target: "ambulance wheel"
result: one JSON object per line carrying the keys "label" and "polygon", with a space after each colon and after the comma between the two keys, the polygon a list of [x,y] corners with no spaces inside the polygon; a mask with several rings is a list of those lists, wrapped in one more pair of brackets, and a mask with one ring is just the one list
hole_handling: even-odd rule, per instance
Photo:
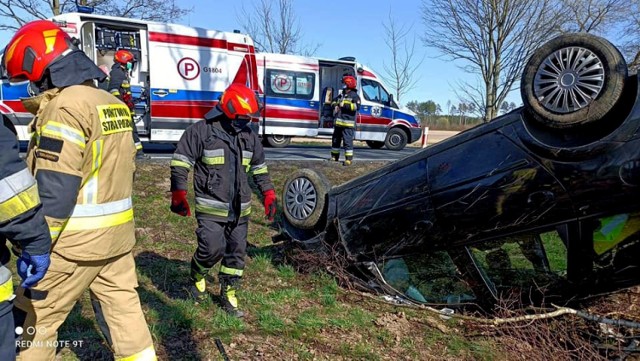
{"label": "ambulance wheel", "polygon": [[288,222],[295,227],[302,229],[311,229],[315,228],[325,212],[327,194],[330,189],[330,183],[324,176],[310,169],[303,168],[296,171],[286,179],[282,197],[284,214]]}
{"label": "ambulance wheel", "polygon": [[269,146],[276,148],[283,148],[289,145],[291,140],[291,137],[282,135],[271,135],[267,136],[267,142]]}
{"label": "ambulance wheel", "polygon": [[369,141],[369,140],[365,142],[370,148],[374,149],[378,149],[382,148],[385,144],[385,142],[381,141]]}
{"label": "ambulance wheel", "polygon": [[402,150],[406,145],[408,141],[408,136],[406,132],[402,129],[396,127],[389,130],[386,137],[385,144],[386,148],[390,150]]}

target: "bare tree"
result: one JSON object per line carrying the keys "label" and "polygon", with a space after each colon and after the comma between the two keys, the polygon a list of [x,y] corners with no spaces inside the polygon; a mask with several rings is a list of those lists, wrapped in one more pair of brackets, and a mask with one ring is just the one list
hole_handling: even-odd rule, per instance
{"label": "bare tree", "polygon": [[[277,2],[269,0],[260,0],[253,3],[252,9],[246,9],[243,5],[241,15],[237,18],[244,31],[251,36],[258,51],[285,54],[301,54],[309,56],[314,54],[317,50],[320,44],[303,43],[303,34],[295,13],[292,0],[278,0]],[[274,11],[273,4],[277,3],[277,7]]]}
{"label": "bare tree", "polygon": [[483,113],[484,120],[488,121],[497,116],[499,107],[520,77],[524,65],[534,50],[554,35],[560,28],[561,19],[558,15],[558,3],[552,0],[423,0],[422,16],[426,29],[423,40],[426,46],[434,48],[443,56],[452,60],[460,60],[464,71],[480,76],[482,87],[470,86],[460,89],[465,98],[476,104]]}
{"label": "bare tree", "polygon": [[561,2],[565,19],[563,21],[562,30],[566,32],[584,32],[605,35],[618,23],[624,20],[628,15],[629,0],[561,0]]}
{"label": "bare tree", "polygon": [[407,39],[412,29],[412,25],[402,24],[397,24],[390,11],[388,17],[388,23],[383,22],[383,27],[385,31],[385,43],[390,51],[391,59],[390,65],[383,61],[383,65],[385,72],[385,80],[392,85],[395,91],[396,99],[399,102],[402,96],[415,87],[420,77],[415,75],[418,68],[423,63],[424,57],[421,59],[416,58],[415,47],[416,41],[415,37],[410,41]]}
{"label": "bare tree", "polygon": [[637,71],[640,66],[640,0],[632,0],[629,4],[626,13],[625,21],[621,22],[621,34],[622,40],[621,49],[625,55],[629,62],[630,69]]}
{"label": "bare tree", "polygon": [[[80,5],[94,6],[96,14],[101,14],[165,22],[176,20],[191,12],[192,8],[184,8],[177,5],[175,0],[97,0],[93,1],[81,0]],[[29,21],[36,19],[46,19],[58,14],[75,11],[76,7],[76,0],[0,0],[0,30],[16,30]]]}

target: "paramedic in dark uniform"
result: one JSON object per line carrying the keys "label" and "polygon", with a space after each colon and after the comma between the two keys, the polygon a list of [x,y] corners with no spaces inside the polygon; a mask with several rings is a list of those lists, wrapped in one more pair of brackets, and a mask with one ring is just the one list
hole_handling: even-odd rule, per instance
{"label": "paramedic in dark uniform", "polygon": [[5,265],[9,262],[10,254],[6,243],[7,239],[12,242],[17,250],[22,252],[17,262],[18,273],[22,279],[22,287],[29,289],[40,281],[44,276],[50,264],[50,257],[51,239],[48,226],[45,220],[35,180],[24,162],[19,158],[18,143],[14,133],[2,123],[0,123],[0,360],[15,360],[16,340],[15,326],[12,312],[14,293],[11,273]]}
{"label": "paramedic in dark uniform", "polygon": [[259,113],[259,102],[254,92],[242,84],[234,83],[225,90],[216,107],[207,113],[204,120],[196,123],[187,128],[180,140],[171,162],[171,211],[183,216],[190,216],[190,209],[186,198],[188,174],[193,167],[194,173],[195,209],[198,226],[196,233],[198,242],[196,251],[191,261],[190,282],[190,293],[197,301],[207,297],[205,277],[213,266],[221,260],[218,276],[220,284],[220,300],[222,308],[231,316],[243,317],[244,313],[238,309],[236,290],[244,271],[249,217],[251,210],[252,191],[248,181],[249,174],[264,197],[265,216],[272,222],[276,212],[276,195],[268,171],[262,146],[258,136],[247,126],[250,119]]}
{"label": "paramedic in dark uniform", "polygon": [[357,82],[355,77],[348,75],[343,77],[342,81],[344,85],[343,92],[333,100],[332,105],[334,109],[334,130],[332,138],[331,159],[335,161],[339,161],[340,153],[340,147],[343,142],[345,153],[345,160],[343,164],[347,166],[351,165],[353,157],[353,144],[356,118],[360,106],[361,100],[357,93]]}
{"label": "paramedic in dark uniform", "polygon": [[[109,80],[108,91],[113,95],[124,102],[129,108],[133,117],[135,107],[130,86],[130,72],[133,68],[135,60],[135,56],[129,51],[121,49],[116,52],[114,56],[114,63],[108,76]],[[144,154],[142,144],[137,132],[137,127],[133,124],[133,132],[132,133],[137,152],[136,158],[141,159],[147,158]]]}

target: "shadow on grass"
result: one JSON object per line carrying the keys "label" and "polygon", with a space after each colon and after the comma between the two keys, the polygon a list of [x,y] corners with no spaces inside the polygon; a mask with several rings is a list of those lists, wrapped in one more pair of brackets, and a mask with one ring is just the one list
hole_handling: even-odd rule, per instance
{"label": "shadow on grass", "polygon": [[162,350],[158,353],[159,359],[176,360],[202,360],[203,356],[198,351],[199,342],[193,338],[194,324],[198,307],[189,296],[187,289],[190,264],[184,260],[169,259],[153,252],[142,252],[136,256],[137,268],[141,274],[150,280],[155,287],[156,290],[142,286],[138,288],[142,303],[150,308],[158,319],[154,323],[153,332],[156,337],[155,343],[163,346],[164,356]]}
{"label": "shadow on grass", "polygon": [[[68,346],[71,351],[81,360],[108,360],[113,358],[112,350],[108,347],[98,328],[94,317],[85,317],[82,313],[83,307],[81,299],[75,305],[65,321],[59,330],[58,339],[61,343],[60,346]],[[57,353],[60,353],[62,347],[58,347]],[[86,306],[90,309],[92,307]]]}

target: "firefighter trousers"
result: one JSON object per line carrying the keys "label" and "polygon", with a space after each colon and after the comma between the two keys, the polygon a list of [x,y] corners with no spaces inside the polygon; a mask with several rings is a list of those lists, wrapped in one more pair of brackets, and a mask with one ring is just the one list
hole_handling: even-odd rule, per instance
{"label": "firefighter trousers", "polygon": [[248,219],[241,219],[237,224],[232,222],[219,222],[203,217],[197,218],[198,226],[196,232],[198,244],[197,249],[193,257],[196,264],[192,266],[191,276],[193,280],[197,275],[204,276],[218,262],[222,259],[220,271],[220,275],[242,276],[245,264],[245,259],[247,243]]}
{"label": "firefighter trousers", "polygon": [[31,327],[36,332],[25,332],[21,341],[18,359],[32,361],[47,361],[55,359],[57,334],[59,328],[85,290],[89,288],[99,326],[114,352],[115,360],[125,359],[129,361],[156,360],[152,339],[142,311],[139,298],[135,288],[138,286],[133,255],[130,252],[110,259],[97,261],[74,261],[66,259],[55,253],[51,253],[51,265],[44,278],[32,289],[18,288],[16,293],[15,312],[16,324],[26,330]]}
{"label": "firefighter trousers", "polygon": [[332,138],[332,146],[331,153],[334,158],[335,159],[339,158],[340,150],[342,144],[345,152],[345,160],[352,160],[353,156],[353,148],[354,132],[354,128],[350,127],[346,127],[336,126],[333,133]]}
{"label": "firefighter trousers", "polygon": [[16,346],[15,331],[15,327],[12,310],[12,305],[11,301],[0,302],[0,360],[14,360],[16,356],[15,352]]}

